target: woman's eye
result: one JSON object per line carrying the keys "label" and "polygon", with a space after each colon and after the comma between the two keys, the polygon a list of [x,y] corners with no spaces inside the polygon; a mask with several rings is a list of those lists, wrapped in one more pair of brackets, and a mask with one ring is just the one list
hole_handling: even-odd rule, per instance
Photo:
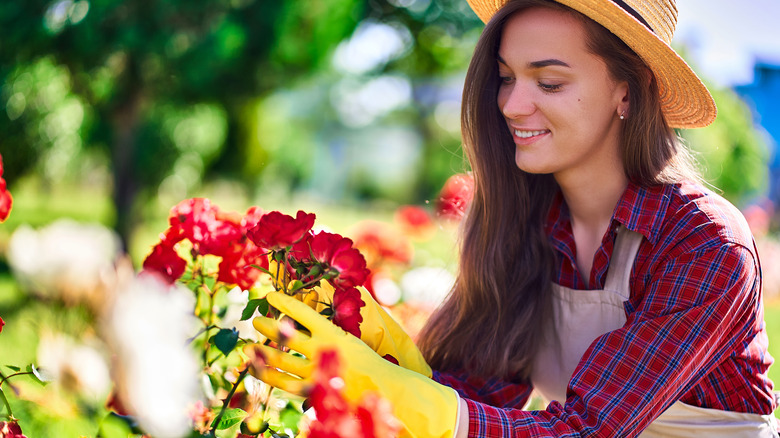
{"label": "woman's eye", "polygon": [[505,84],[507,84],[512,82],[514,78],[511,76],[499,76],[500,81]]}
{"label": "woman's eye", "polygon": [[539,82],[538,85],[544,92],[552,93],[560,90],[562,86],[562,84],[549,84],[541,82]]}

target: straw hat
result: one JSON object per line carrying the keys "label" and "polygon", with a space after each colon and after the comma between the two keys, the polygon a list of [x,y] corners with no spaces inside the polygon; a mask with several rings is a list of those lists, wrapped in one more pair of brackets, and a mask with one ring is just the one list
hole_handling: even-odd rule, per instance
{"label": "straw hat", "polygon": [[[554,0],[589,17],[603,26],[621,39],[642,58],[654,73],[659,85],[662,109],[670,126],[677,128],[691,128],[707,126],[715,119],[717,111],[713,98],[700,79],[680,56],[670,46],[677,22],[676,0]],[[471,7],[483,22],[487,22],[508,0],[467,0]]]}

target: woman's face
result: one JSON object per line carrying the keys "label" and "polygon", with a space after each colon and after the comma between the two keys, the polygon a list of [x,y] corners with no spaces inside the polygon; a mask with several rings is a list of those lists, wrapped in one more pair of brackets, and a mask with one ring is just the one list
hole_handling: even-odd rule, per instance
{"label": "woman's face", "polygon": [[603,60],[588,50],[585,27],[575,17],[560,11],[543,8],[532,8],[511,16],[504,27],[498,54],[498,69],[501,80],[497,100],[516,145],[515,160],[518,167],[526,172],[553,174],[561,184],[565,180],[581,183],[603,175],[605,166],[621,166],[618,150],[621,112],[628,111],[627,85],[612,79]]}

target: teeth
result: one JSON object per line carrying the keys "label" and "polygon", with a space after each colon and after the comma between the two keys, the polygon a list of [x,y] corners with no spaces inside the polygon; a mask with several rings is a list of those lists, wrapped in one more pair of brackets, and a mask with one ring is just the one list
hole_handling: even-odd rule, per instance
{"label": "teeth", "polygon": [[515,130],[514,132],[516,136],[520,137],[521,138],[529,138],[535,136],[540,135],[548,131],[544,130],[532,131],[525,131]]}

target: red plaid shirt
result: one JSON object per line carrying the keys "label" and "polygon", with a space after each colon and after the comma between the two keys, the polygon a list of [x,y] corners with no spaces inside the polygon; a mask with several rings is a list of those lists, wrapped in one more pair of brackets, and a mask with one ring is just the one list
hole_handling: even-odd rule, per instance
{"label": "red plaid shirt", "polygon": [[[767,351],[768,340],[763,316],[760,265],[750,231],[740,212],[728,202],[695,183],[642,188],[630,184],[614,210],[612,224],[594,258],[589,284],[595,289],[603,289],[618,224],[644,235],[631,275],[631,299],[625,303],[627,321],[624,327],[598,337],[584,354],[569,384],[565,404],[554,401],[543,411],[522,411],[532,389],[530,382],[510,382],[472,378],[462,373],[434,373],[434,379],[457,390],[468,404],[469,436],[488,437],[636,436],[671,404],[678,400],[695,406],[740,412],[768,414],[777,408],[767,371],[773,360]],[[559,195],[548,218],[547,232],[558,255],[557,284],[576,289],[586,288],[575,263],[575,246],[566,205]]]}

